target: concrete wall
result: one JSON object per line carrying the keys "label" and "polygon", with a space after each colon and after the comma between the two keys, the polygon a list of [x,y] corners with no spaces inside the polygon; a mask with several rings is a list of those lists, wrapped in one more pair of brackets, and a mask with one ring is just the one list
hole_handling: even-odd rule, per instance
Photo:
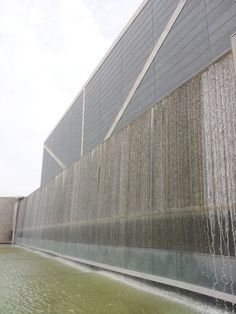
{"label": "concrete wall", "polygon": [[13,221],[14,215],[15,205],[18,200],[17,198],[11,197],[0,197],[0,243],[11,243],[12,241],[12,237]]}
{"label": "concrete wall", "polygon": [[17,242],[107,265],[173,280],[211,289],[231,296],[236,294],[236,260],[235,256],[236,222],[236,129],[235,125],[236,117],[236,81],[232,53],[230,52],[170,94],[134,121],[57,176],[21,202],[17,230]]}

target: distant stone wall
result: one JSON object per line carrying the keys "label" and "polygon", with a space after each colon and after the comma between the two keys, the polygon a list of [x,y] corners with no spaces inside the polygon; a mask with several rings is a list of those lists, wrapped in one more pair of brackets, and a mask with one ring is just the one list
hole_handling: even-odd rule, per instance
{"label": "distant stone wall", "polygon": [[236,261],[235,256],[236,222],[236,142],[236,82],[232,54],[228,53],[223,57],[166,97],[152,108],[70,167],[21,202],[17,230],[17,242],[109,265],[201,286],[232,295],[236,294]]}
{"label": "distant stone wall", "polygon": [[0,243],[11,243],[12,241],[12,233],[13,221],[15,204],[18,200],[17,198],[5,197],[0,197]]}

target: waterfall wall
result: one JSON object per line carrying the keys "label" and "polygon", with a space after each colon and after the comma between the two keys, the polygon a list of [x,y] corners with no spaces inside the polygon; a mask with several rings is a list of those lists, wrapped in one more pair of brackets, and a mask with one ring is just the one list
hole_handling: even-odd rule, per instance
{"label": "waterfall wall", "polygon": [[164,278],[206,288],[233,296],[236,294],[236,259],[235,255],[236,225],[236,82],[232,56],[230,52],[163,99],[149,110],[60,174],[22,201],[18,215],[17,232],[17,243],[40,248],[94,262]]}

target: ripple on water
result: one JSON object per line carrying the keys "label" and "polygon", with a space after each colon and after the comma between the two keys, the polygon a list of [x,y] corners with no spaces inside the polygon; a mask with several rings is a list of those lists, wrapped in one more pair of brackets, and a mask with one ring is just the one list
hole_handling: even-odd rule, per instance
{"label": "ripple on water", "polygon": [[154,295],[153,291],[137,288],[132,281],[128,281],[129,285],[112,279],[118,278],[108,278],[99,272],[89,271],[87,267],[83,268],[76,266],[71,262],[62,263],[62,259],[56,258],[49,258],[20,248],[8,246],[0,247],[0,266],[2,270],[0,273],[0,313],[8,314],[21,313],[25,314],[30,313],[67,313],[126,314],[136,314],[140,313],[145,314],[172,314],[211,313],[205,310],[187,306],[187,303],[182,302],[170,302],[170,297],[156,293]]}

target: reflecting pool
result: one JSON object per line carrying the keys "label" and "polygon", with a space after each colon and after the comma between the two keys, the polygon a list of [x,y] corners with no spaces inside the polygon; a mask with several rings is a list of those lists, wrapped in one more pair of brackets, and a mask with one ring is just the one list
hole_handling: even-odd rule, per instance
{"label": "reflecting pool", "polygon": [[207,310],[189,307],[185,304],[178,301],[178,298],[172,300],[165,297],[143,291],[124,283],[105,276],[101,272],[82,267],[72,267],[70,263],[63,263],[57,258],[33,252],[19,247],[1,245],[0,250],[0,313],[8,314],[21,313],[69,313],[124,314],[128,313],[139,314],[163,314],[208,313]]}

